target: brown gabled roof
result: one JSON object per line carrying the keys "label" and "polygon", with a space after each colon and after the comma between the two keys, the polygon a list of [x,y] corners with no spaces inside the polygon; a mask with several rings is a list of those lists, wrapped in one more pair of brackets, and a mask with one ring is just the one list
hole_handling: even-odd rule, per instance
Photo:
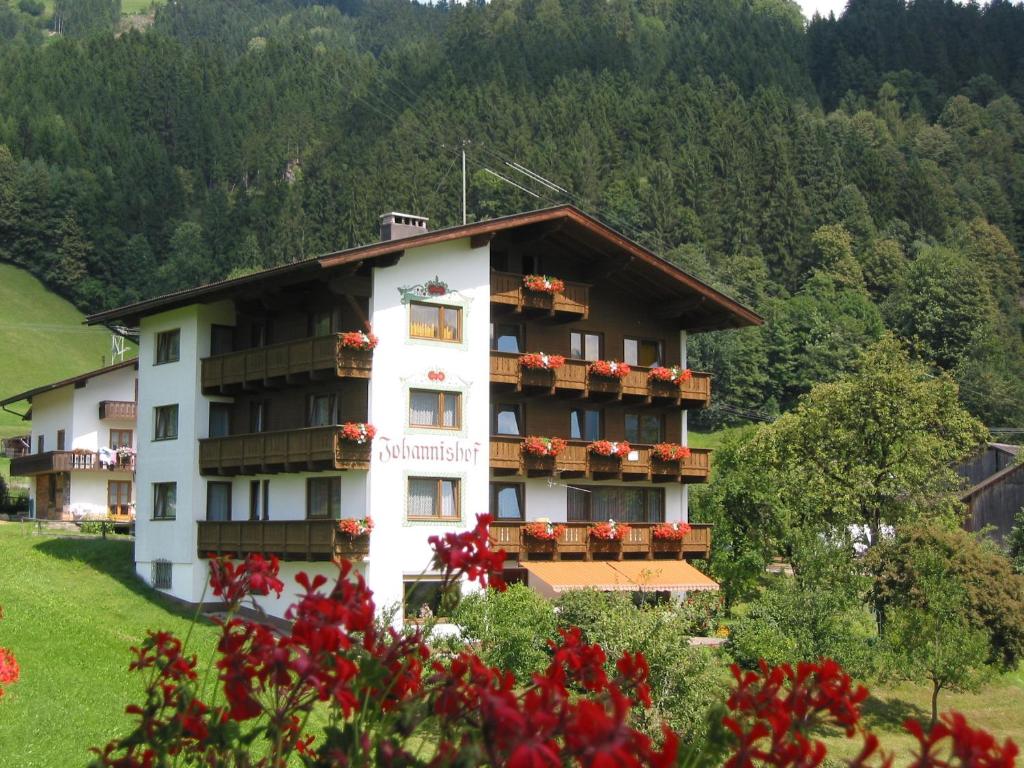
{"label": "brown gabled roof", "polygon": [[105,374],[131,366],[137,368],[138,362],[137,357],[128,360],[85,373],[56,382],[39,386],[0,401],[0,407],[25,400],[30,400],[36,395],[80,383]]}
{"label": "brown gabled roof", "polygon": [[991,486],[1002,482],[1012,475],[1024,468],[1024,462],[1019,462],[1010,465],[995,473],[968,489],[961,495],[960,500],[966,503],[978,493],[983,490]]}
{"label": "brown gabled roof", "polygon": [[426,232],[422,234],[348,249],[234,278],[172,293],[91,315],[85,321],[91,325],[130,319],[228,295],[237,288],[272,279],[300,279],[313,276],[320,270],[387,256],[409,249],[467,237],[483,236],[540,223],[561,221],[636,259],[650,270],[653,276],[695,295],[726,318],[720,327],[758,325],[764,322],[760,316],[734,299],[702,282],[674,265],[573,206],[563,205],[554,207]]}

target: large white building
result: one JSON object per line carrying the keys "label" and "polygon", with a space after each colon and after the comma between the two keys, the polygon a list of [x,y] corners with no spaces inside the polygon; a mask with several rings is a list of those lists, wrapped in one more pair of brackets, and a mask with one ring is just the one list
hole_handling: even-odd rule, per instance
{"label": "large white building", "polygon": [[[714,587],[684,559],[707,554],[711,530],[697,525],[681,541],[657,537],[657,524],[687,521],[687,484],[707,479],[709,454],[695,449],[684,458],[658,460],[654,444],[686,444],[686,408],[707,405],[711,379],[697,372],[670,383],[651,379],[652,368],[686,368],[686,334],[759,323],[759,316],[574,208],[566,206],[435,231],[422,218],[400,214],[383,215],[380,242],[95,314],[90,323],[126,323],[140,327],[136,566],[140,577],[186,602],[204,601],[208,554],[262,552],[280,555],[285,578],[300,570],[337,573],[330,561],[342,556],[357,560],[381,606],[400,605],[409,619],[437,604],[428,536],[472,527],[477,513],[494,514],[493,538],[508,552],[508,571],[548,594],[577,586],[668,591]],[[596,539],[592,526],[610,518],[633,526],[621,542]],[[530,436],[565,439],[558,456],[537,456],[526,447]],[[566,358],[552,371],[523,366],[522,355],[541,352]],[[628,362],[633,370],[622,380],[589,370],[598,360]],[[373,518],[372,535],[353,537],[338,529],[339,520]],[[553,521],[552,539],[536,538],[524,526],[539,519]],[[525,275],[557,277],[555,290],[530,290]],[[354,349],[352,332],[372,333],[379,341],[373,350]],[[601,456],[602,440],[632,444],[624,456]],[[345,439],[366,423],[377,431],[372,441]],[[293,593],[265,605],[279,616]]]}
{"label": "large white building", "polygon": [[44,385],[0,400],[0,406],[18,414],[19,403],[30,404],[21,414],[32,422],[31,433],[23,440],[27,444],[12,457],[11,475],[29,477],[30,515],[41,519],[64,520],[105,519],[127,524],[134,516],[135,493],[134,487],[136,410],[136,360],[132,359],[54,383]]}

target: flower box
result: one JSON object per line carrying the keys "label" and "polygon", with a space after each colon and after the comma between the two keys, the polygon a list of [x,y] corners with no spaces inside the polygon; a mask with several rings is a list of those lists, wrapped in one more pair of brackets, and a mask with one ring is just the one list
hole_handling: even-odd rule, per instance
{"label": "flower box", "polygon": [[362,519],[352,518],[345,518],[338,521],[337,526],[339,533],[343,534],[351,539],[369,536],[373,529],[374,525],[371,517],[368,516]]}
{"label": "flower box", "polygon": [[379,339],[371,333],[365,333],[361,331],[355,331],[342,333],[339,343],[339,348],[362,351],[371,351],[377,346]]}
{"label": "flower box", "polygon": [[376,433],[376,428],[372,425],[368,423],[360,423],[346,422],[341,429],[341,440],[354,443],[361,445],[368,443],[373,439]]}
{"label": "flower box", "polygon": [[664,541],[683,541],[693,528],[687,522],[676,522],[674,523],[664,523],[654,526],[652,530],[652,539]]}
{"label": "flower box", "polygon": [[558,278],[545,275],[532,275],[525,275],[523,279],[523,285],[526,290],[537,293],[560,294],[564,292],[565,288],[564,282]]}
{"label": "flower box", "polygon": [[631,530],[631,526],[624,523],[618,523],[613,520],[608,520],[610,521],[598,523],[592,526],[589,531],[590,538],[595,541],[612,542],[616,542],[620,543],[624,540]]}
{"label": "flower box", "polygon": [[615,361],[598,360],[591,363],[588,370],[591,375],[620,381],[626,377],[632,369],[627,363]]}
{"label": "flower box", "polygon": [[662,462],[676,464],[691,455],[690,448],[678,444],[668,443],[661,443],[653,445],[651,451],[652,459]]}
{"label": "flower box", "polygon": [[560,355],[548,355],[542,352],[540,353],[528,353],[521,356],[519,360],[521,367],[528,370],[554,370],[561,367],[565,364],[565,357]]}
{"label": "flower box", "polygon": [[560,524],[554,525],[549,522],[539,521],[535,521],[527,523],[523,527],[524,541],[527,540],[551,542],[556,542],[565,532],[567,526]]}
{"label": "flower box", "polygon": [[619,459],[626,458],[632,449],[629,443],[625,441],[616,441],[599,440],[593,442],[588,445],[588,451],[593,454],[604,457],[614,457]]}
{"label": "flower box", "polygon": [[561,438],[552,438],[533,436],[529,436],[524,439],[522,446],[522,450],[525,455],[533,457],[556,457],[566,448],[566,441]]}
{"label": "flower box", "polygon": [[649,372],[649,383],[662,383],[669,384],[677,388],[681,388],[684,384],[692,378],[692,371],[689,369],[682,369],[677,366],[667,367],[660,366],[652,368]]}

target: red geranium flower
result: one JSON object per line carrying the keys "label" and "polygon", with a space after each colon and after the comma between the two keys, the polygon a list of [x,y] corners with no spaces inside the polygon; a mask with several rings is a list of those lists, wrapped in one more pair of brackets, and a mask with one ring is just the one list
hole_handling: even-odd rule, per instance
{"label": "red geranium flower", "polygon": [[474,529],[460,533],[447,533],[442,536],[432,536],[427,540],[434,550],[435,563],[443,570],[444,581],[450,582],[464,575],[471,581],[477,581],[483,586],[490,586],[504,591],[505,583],[502,577],[505,557],[505,550],[491,550],[489,535],[489,525],[492,520],[491,515],[477,515],[477,524]]}
{"label": "red geranium flower", "polygon": [[550,294],[563,293],[565,289],[564,283],[561,279],[545,275],[526,275],[523,279],[523,283],[524,287],[531,291],[548,293]]}
{"label": "red geranium flower", "polygon": [[528,537],[540,540],[558,540],[566,530],[566,526],[561,524],[555,525],[549,522],[539,521],[535,521],[524,524],[523,531]]}
{"label": "red geranium flower", "polygon": [[631,368],[627,363],[615,361],[598,360],[591,363],[588,369],[591,374],[609,378],[623,379],[631,372]]}
{"label": "red geranium flower", "polygon": [[552,457],[557,456],[566,448],[566,441],[561,438],[552,438],[533,436],[529,436],[524,439],[522,446],[522,451],[531,455],[545,457],[550,456]]}
{"label": "red geranium flower", "polygon": [[520,364],[523,368],[542,370],[553,370],[562,367],[565,362],[565,357],[560,355],[548,355],[542,352],[540,353],[529,353],[525,354],[520,357]]}
{"label": "red geranium flower", "polygon": [[692,526],[685,522],[677,522],[673,523],[666,523],[655,525],[652,531],[653,538],[663,540],[682,540],[691,532]]}
{"label": "red geranium flower", "polygon": [[660,443],[652,446],[652,454],[658,459],[664,461],[680,461],[690,456],[691,452],[689,448],[678,444],[668,443]]}
{"label": "red geranium flower", "polygon": [[359,444],[364,444],[372,440],[376,434],[376,428],[372,425],[368,423],[360,423],[346,422],[341,429],[341,435],[342,439]]}
{"label": "red geranium flower", "polygon": [[604,440],[599,440],[593,442],[588,445],[588,450],[593,453],[602,456],[623,458],[627,456],[632,449],[629,443],[625,441],[620,441],[616,442]]}
{"label": "red geranium flower", "polygon": [[590,533],[591,537],[602,540],[611,541],[621,541],[628,535],[631,530],[631,526],[624,523],[618,523],[612,519],[608,521],[596,524],[590,528]]}
{"label": "red geranium flower", "polygon": [[374,349],[378,343],[378,338],[371,333],[367,333],[360,331],[355,331],[351,332],[346,332],[341,335],[340,347],[366,351]]}

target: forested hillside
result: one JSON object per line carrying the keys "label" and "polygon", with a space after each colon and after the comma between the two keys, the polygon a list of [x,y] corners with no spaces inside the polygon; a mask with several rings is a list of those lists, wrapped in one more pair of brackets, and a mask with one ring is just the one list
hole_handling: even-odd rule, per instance
{"label": "forested hillside", "polygon": [[[468,140],[471,217],[482,218],[569,200],[763,312],[765,328],[697,337],[694,362],[717,374],[718,405],[702,417],[718,424],[787,409],[811,384],[847,369],[857,349],[891,328],[935,369],[954,372],[966,404],[991,426],[1024,426],[1024,359],[1021,252],[1024,230],[1024,6],[1007,2],[961,5],[945,0],[852,0],[843,17],[806,23],[790,0],[496,0],[487,4],[426,6],[395,0],[182,0],[159,8],[151,29],[116,34],[117,0],[82,0],[77,21],[60,36],[45,35],[46,18],[0,5],[0,259],[25,267],[84,309],[97,309],[226,275],[373,240],[379,213],[398,208],[428,215],[434,227],[459,221],[458,151]],[[513,160],[535,170],[568,192],[543,186],[508,168]],[[513,177],[537,198],[500,181],[484,168]]]}

